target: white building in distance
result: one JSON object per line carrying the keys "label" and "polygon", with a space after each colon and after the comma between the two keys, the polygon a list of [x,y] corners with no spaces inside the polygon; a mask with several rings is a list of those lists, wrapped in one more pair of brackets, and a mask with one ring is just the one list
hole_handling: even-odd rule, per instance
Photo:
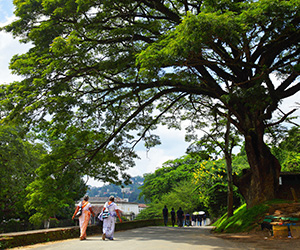
{"label": "white building in distance", "polygon": [[[136,217],[140,212],[142,210],[146,208],[147,207],[145,204],[141,204],[133,202],[128,202],[128,199],[124,199],[124,200],[118,197],[115,197],[115,202],[120,210],[122,211],[122,216],[127,218],[128,220],[132,220],[136,218]],[[109,198],[107,197],[89,197],[89,201],[96,216],[101,212],[104,206],[105,202],[107,202]]]}

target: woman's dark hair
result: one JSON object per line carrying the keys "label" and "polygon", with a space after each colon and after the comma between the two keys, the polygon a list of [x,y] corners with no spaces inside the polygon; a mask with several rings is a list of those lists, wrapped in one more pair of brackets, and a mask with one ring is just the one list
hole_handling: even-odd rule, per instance
{"label": "woman's dark hair", "polygon": [[86,201],[90,200],[89,199],[89,196],[87,195],[85,195],[83,199]]}

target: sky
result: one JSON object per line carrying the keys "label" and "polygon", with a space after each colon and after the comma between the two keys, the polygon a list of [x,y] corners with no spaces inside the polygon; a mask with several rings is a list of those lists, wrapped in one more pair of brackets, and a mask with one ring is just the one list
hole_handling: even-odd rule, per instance
{"label": "sky", "polygon": [[[184,130],[169,129],[165,126],[159,126],[157,131],[154,132],[160,136],[162,144],[151,149],[149,152],[141,146],[138,147],[137,152],[141,159],[136,161],[136,165],[137,166],[127,171],[132,176],[141,176],[145,173],[153,173],[157,168],[161,167],[164,162],[178,158],[184,155],[189,143],[184,141],[185,134]],[[10,83],[15,80],[19,80],[21,78],[10,73],[9,66],[9,62],[13,55],[25,53],[30,47],[30,45],[24,44],[20,44],[18,40],[13,38],[11,34],[6,33],[0,30],[0,84]],[[14,18],[12,0],[0,0],[0,26],[10,23]],[[289,98],[284,101],[281,106],[282,110],[287,111],[295,107],[295,102],[300,102],[300,95],[299,93]],[[103,183],[96,181],[91,178],[88,178],[88,184],[92,186],[102,186]],[[294,115],[300,116],[300,109]],[[296,120],[300,125],[300,118]]]}

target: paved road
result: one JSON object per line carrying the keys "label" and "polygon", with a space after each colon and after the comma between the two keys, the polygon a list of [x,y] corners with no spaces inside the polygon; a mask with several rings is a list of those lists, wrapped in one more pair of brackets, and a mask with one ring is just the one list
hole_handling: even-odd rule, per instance
{"label": "paved road", "polygon": [[100,235],[87,237],[89,238],[84,241],[79,241],[79,239],[73,239],[42,244],[38,244],[33,246],[23,247],[18,249],[52,250],[54,249],[65,250],[103,249],[107,250],[111,249],[126,250],[158,250],[163,249],[165,250],[170,249],[174,250],[197,249],[205,250],[210,249],[254,249],[239,245],[235,245],[233,242],[217,238],[210,234],[210,227],[191,227],[187,228],[157,227],[147,227],[145,228],[141,228],[117,232],[115,234],[115,239],[112,241],[107,240],[103,241]]}

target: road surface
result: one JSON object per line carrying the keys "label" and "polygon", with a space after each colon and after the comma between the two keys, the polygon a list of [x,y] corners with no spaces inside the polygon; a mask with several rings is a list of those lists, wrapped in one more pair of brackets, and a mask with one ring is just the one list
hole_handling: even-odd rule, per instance
{"label": "road surface", "polygon": [[94,250],[99,249],[107,250],[111,249],[120,250],[150,250],[173,249],[171,250],[199,249],[203,250],[210,249],[254,249],[241,244],[219,238],[217,238],[210,233],[211,227],[186,227],[182,228],[162,227],[157,226],[155,227],[148,227],[116,232],[112,241],[108,240],[103,241],[101,235],[89,236],[87,240],[81,241],[79,239],[72,239],[46,243],[23,247],[15,248],[16,249],[52,250],[79,250],[90,249]]}

